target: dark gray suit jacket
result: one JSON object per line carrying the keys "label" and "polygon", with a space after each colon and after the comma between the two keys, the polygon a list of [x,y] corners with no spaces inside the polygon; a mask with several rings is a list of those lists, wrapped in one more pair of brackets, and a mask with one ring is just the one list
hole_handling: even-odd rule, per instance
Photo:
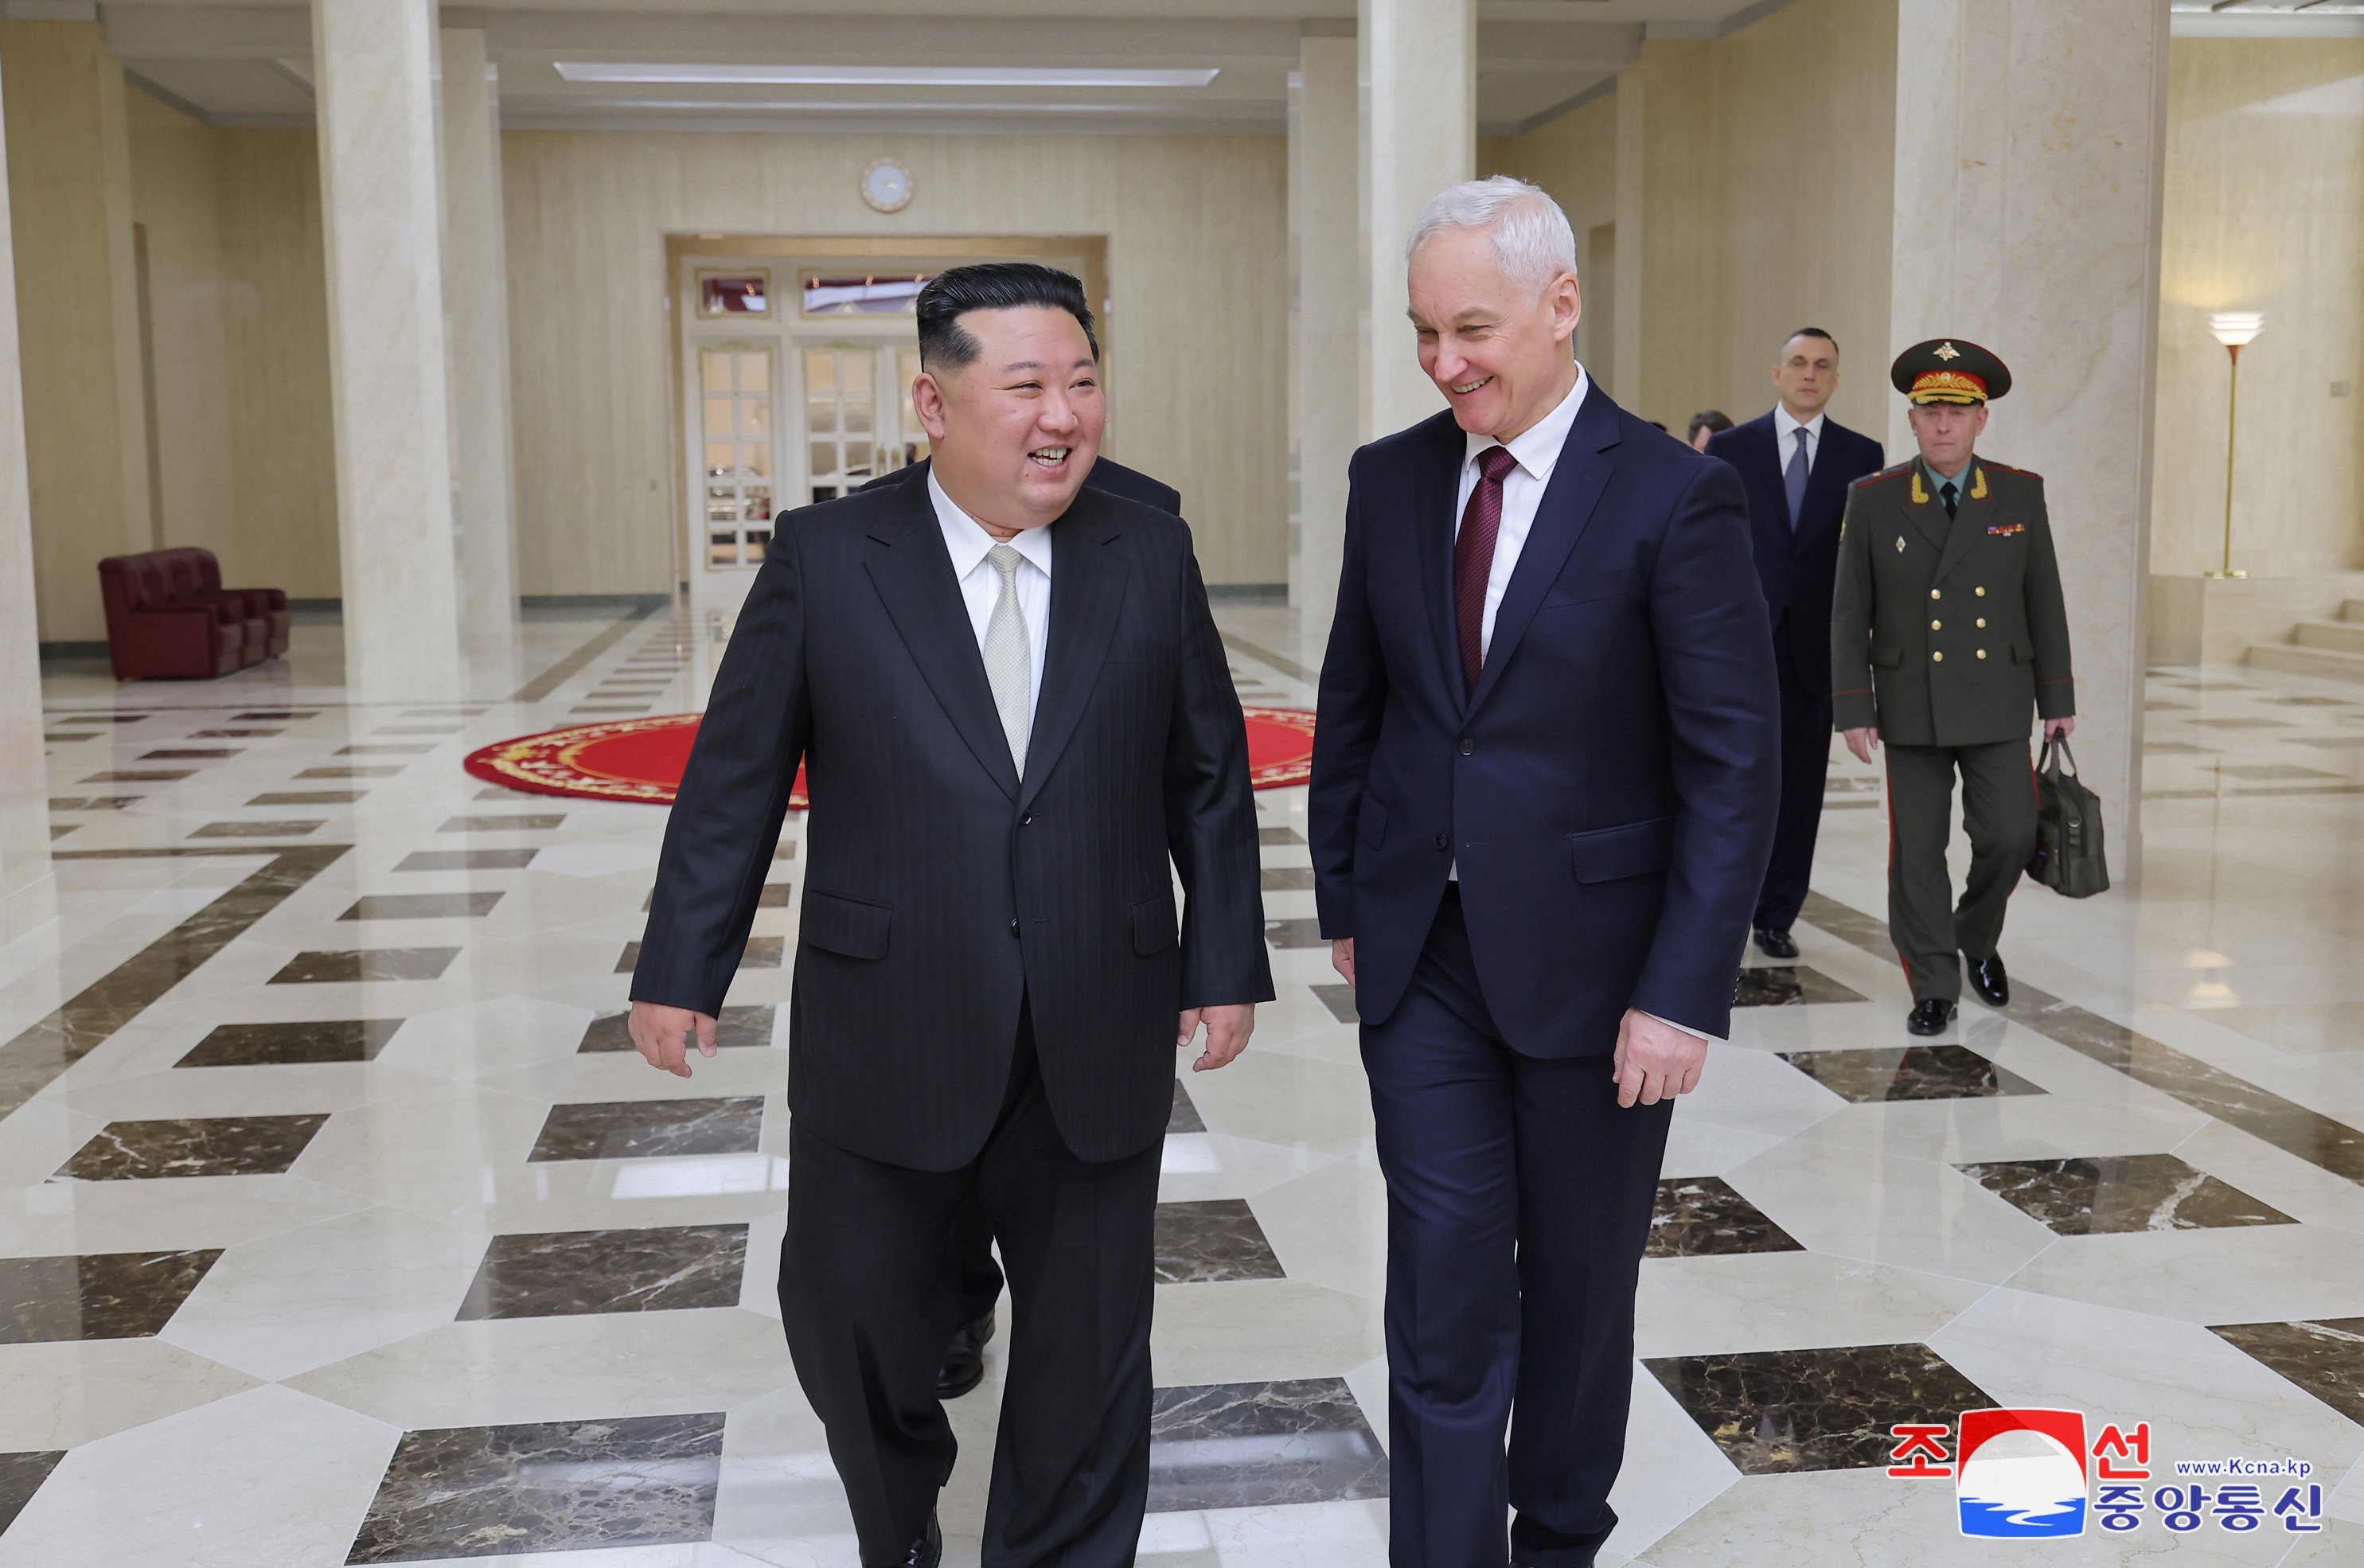
{"label": "dark gray suit jacket", "polygon": [[[1119,1159],[1157,1140],[1170,1114],[1177,1009],[1271,999],[1243,723],[1184,522],[1161,511],[1087,487],[1055,525],[1048,648],[1024,778],[1017,775],[926,486],[894,484],[783,516],[732,637],[671,816],[632,997],[717,1013],[742,951],[800,759],[812,804],[792,1016],[789,1106],[808,1131],[856,1154],[911,1168],[948,1171],[975,1158],[1000,1111],[1023,1003],[1030,1007],[1043,1079],[1063,1140],[1084,1161]],[[1178,927],[1171,872],[1187,894]]]}

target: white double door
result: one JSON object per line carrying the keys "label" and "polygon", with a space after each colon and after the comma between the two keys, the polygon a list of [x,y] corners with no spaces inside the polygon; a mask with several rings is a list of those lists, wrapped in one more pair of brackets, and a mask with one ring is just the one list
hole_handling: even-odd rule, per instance
{"label": "white double door", "polygon": [[690,578],[694,601],[734,610],[763,561],[776,513],[838,497],[928,455],[928,439],[909,408],[909,387],[919,370],[918,350],[907,343],[785,337],[770,339],[737,338],[695,342],[688,427],[692,450]]}

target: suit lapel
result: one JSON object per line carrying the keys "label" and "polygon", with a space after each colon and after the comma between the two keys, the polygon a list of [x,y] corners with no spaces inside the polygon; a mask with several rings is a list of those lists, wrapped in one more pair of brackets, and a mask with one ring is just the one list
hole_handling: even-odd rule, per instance
{"label": "suit lapel", "polygon": [[1443,685],[1455,707],[1466,706],[1468,695],[1462,672],[1453,603],[1452,580],[1458,482],[1466,450],[1465,436],[1448,412],[1430,421],[1433,441],[1417,450],[1414,509],[1418,572]]}
{"label": "suit lapel", "polygon": [[[1020,784],[988,684],[969,615],[935,518],[928,487],[922,483],[894,486],[886,513],[867,531],[882,548],[872,550],[867,566],[880,597],[911,656],[953,727],[998,785],[1015,800]],[[1056,572],[1065,565],[1054,557],[1054,629],[1056,625]]]}
{"label": "suit lapel", "polygon": [[1084,490],[1067,514],[1052,526],[1053,564],[1048,634],[1043,675],[1027,751],[1027,768],[1018,797],[1021,807],[1031,802],[1075,733],[1115,631],[1129,576],[1125,555],[1116,545],[1121,527]]}
{"label": "suit lapel", "polygon": [[[1983,534],[1991,505],[1985,475],[1975,459],[1962,476],[1965,485],[1957,502],[1957,514],[1949,526],[1936,575],[1941,580],[1966,554],[1975,538]],[[1942,505],[1932,501],[1939,516],[1943,516]]]}
{"label": "suit lapel", "polygon": [[1826,419],[1811,470],[1796,533],[1799,544],[1804,545],[1811,536],[1828,531],[1827,526],[1817,525],[1815,519],[1826,517],[1834,524],[1843,508],[1846,480],[1840,476],[1840,442],[1834,439],[1837,428]]}
{"label": "suit lapel", "polygon": [[1467,705],[1471,713],[1482,705],[1497,684],[1550,586],[1558,577],[1589,521],[1615,466],[1605,453],[1618,443],[1617,407],[1596,384],[1589,387],[1564,445],[1501,601],[1478,684]]}

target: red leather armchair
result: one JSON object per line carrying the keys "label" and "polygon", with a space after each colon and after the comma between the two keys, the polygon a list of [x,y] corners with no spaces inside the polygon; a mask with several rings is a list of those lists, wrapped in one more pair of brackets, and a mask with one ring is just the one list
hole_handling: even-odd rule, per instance
{"label": "red leather armchair", "polygon": [[215,554],[201,548],[184,547],[101,560],[99,569],[112,662],[117,678],[215,678],[286,652],[291,618],[284,591],[276,589],[223,589]]}

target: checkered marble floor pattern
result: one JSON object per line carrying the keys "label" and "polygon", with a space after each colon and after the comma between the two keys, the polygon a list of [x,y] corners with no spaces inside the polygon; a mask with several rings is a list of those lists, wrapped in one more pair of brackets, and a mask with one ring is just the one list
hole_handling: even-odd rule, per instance
{"label": "checkered marble floor pattern", "polygon": [[[619,1026],[663,817],[651,807],[523,795],[467,778],[458,759],[488,740],[573,721],[701,706],[722,628],[661,613],[574,610],[531,620],[523,684],[507,701],[374,708],[344,701],[334,627],[299,626],[293,660],[214,684],[117,686],[99,671],[53,670],[45,685],[62,920],[0,954],[0,1567],[507,1561],[601,1568],[853,1565],[850,1521],[782,1342],[774,1292],[786,1197],[785,1030],[802,825],[785,832],[716,1056],[683,1083],[642,1067]],[[1816,883],[1794,964],[1750,959],[1734,1035],[1677,1115],[1640,1300],[1634,1407],[1611,1565],[1989,1564],[1998,1548],[1958,1536],[1949,1486],[1888,1477],[1889,1427],[1986,1405],[2067,1407],[2149,1430],[2158,1459],[2299,1457],[2314,1466],[2323,1529],[2164,1525],[2046,1547],[2046,1562],[2325,1565],[2364,1558],[2364,687],[2211,668],[2153,673],[2143,886],[2081,906],[2024,888],[2005,943],[2021,995],[1927,1043],[1902,1033],[1909,998],[1883,938],[1884,808],[1877,773],[1836,753]],[[1301,789],[1259,796],[1269,932],[1281,994],[1233,1068],[1178,1079],[1160,1197],[1151,1568],[1374,1568],[1386,1561],[1385,1212],[1352,1016],[1314,926]],[[1220,606],[1244,701],[1308,706],[1318,648],[1286,610]],[[965,1451],[944,1503],[949,1562],[974,1564],[1001,1366],[997,1342],[984,1387],[951,1408]]]}

